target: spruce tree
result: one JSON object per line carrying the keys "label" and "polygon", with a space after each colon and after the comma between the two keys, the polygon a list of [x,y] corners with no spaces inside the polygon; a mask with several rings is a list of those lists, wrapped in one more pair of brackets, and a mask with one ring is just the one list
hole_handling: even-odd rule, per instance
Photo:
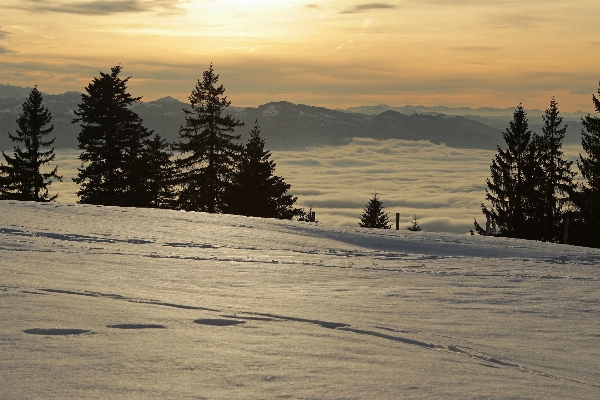
{"label": "spruce tree", "polygon": [[265,143],[260,136],[260,129],[256,120],[248,142],[242,149],[230,189],[227,196],[226,212],[248,216],[271,218],[290,219],[299,214],[300,210],[293,207],[296,202],[297,198],[288,193],[291,186],[284,182],[284,178],[274,175],[276,163],[270,159],[271,155],[270,151],[264,149]]}
{"label": "spruce tree", "polygon": [[219,76],[214,74],[212,63],[208,70],[204,71],[202,81],[198,81],[189,98],[191,109],[184,109],[186,124],[179,129],[180,140],[174,146],[174,150],[181,152],[181,157],[175,161],[180,172],[177,177],[177,183],[179,187],[176,202],[176,208],[189,211],[223,212],[224,206],[224,196],[231,183],[233,170],[240,151],[240,145],[235,142],[241,137],[233,134],[236,127],[243,126],[242,122],[225,113],[230,104],[225,95],[223,85],[216,87]]}
{"label": "spruce tree", "polygon": [[360,215],[360,219],[359,226],[366,228],[391,229],[391,225],[389,221],[389,217],[388,213],[384,211],[385,206],[384,206],[382,201],[377,197],[377,192],[373,196],[365,206],[364,212]]}
{"label": "spruce tree", "polygon": [[122,79],[118,76],[123,67],[115,65],[109,74],[100,72],[100,78],[96,77],[85,89],[88,94],[82,94],[82,101],[75,112],[76,117],[72,122],[82,124],[78,138],[79,142],[81,166],[78,170],[78,177],[72,180],[82,186],[77,193],[80,199],[79,203],[97,204],[106,205],[147,207],[150,202],[147,185],[148,177],[148,161],[145,147],[152,132],[146,129],[138,115],[131,109],[132,105],[140,101],[141,97],[132,97],[127,91],[127,84],[130,77]]}
{"label": "spruce tree", "polygon": [[[62,182],[62,176],[57,175],[57,167],[46,173],[40,171],[41,166],[52,162],[55,158],[53,147],[46,151],[41,150],[53,145],[55,138],[45,141],[45,137],[53,131],[53,125],[47,126],[51,123],[52,117],[48,109],[42,105],[43,98],[36,86],[22,105],[22,112],[17,120],[18,128],[15,135],[8,134],[10,139],[18,144],[14,146],[13,158],[2,152],[7,165],[0,165],[0,199],[10,199],[26,201],[47,202],[56,200],[58,194],[49,197],[48,188],[54,180]],[[24,149],[20,148],[19,143],[23,145]]]}
{"label": "spruce tree", "polygon": [[[582,134],[582,146],[587,156],[580,155],[577,161],[579,169],[586,182],[580,186],[580,190],[573,194],[573,199],[579,211],[578,221],[576,221],[574,243],[594,247],[600,247],[600,237],[598,234],[600,231],[600,117],[587,114],[582,120],[583,127]],[[600,114],[600,99],[593,95],[593,101],[596,112]],[[600,96],[600,87],[597,92]]]}
{"label": "spruce tree", "polygon": [[414,218],[411,222],[411,225],[407,227],[407,230],[412,231],[422,231],[422,228],[419,226],[418,221],[416,216],[416,214]]}
{"label": "spruce tree", "polygon": [[564,161],[561,149],[567,126],[562,126],[562,117],[560,116],[556,100],[552,97],[549,108],[545,112],[544,119],[543,134],[539,140],[539,161],[544,172],[544,177],[541,189],[543,199],[542,206],[544,210],[543,233],[539,239],[550,241],[560,241],[563,230],[562,220],[565,212],[564,208],[574,190],[573,179],[575,175],[571,170],[572,162]]}
{"label": "spruce tree", "polygon": [[482,213],[490,216],[492,224],[501,236],[532,238],[536,235],[537,227],[539,198],[538,191],[543,172],[536,162],[535,145],[532,141],[532,134],[528,126],[528,120],[524,108],[520,103],[513,115],[513,119],[503,134],[507,146],[504,150],[498,146],[496,155],[490,167],[491,173],[491,178],[487,180],[486,199],[493,205],[490,210],[482,203]]}
{"label": "spruce tree", "polygon": [[171,159],[173,155],[171,150],[171,146],[165,139],[161,138],[159,134],[155,134],[153,138],[146,143],[145,156],[147,159],[147,182],[148,206],[156,208],[173,208],[174,196],[174,177],[175,173],[174,168],[174,164]]}

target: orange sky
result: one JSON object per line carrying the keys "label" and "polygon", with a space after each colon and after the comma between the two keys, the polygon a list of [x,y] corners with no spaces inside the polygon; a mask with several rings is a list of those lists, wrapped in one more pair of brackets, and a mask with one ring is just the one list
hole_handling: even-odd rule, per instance
{"label": "orange sky", "polygon": [[410,0],[374,2],[358,1],[278,0],[241,1],[209,0],[4,0],[0,6],[0,83],[22,86],[36,86],[45,93],[60,93],[70,90],[81,91],[99,71],[108,72],[113,65],[122,64],[125,74],[132,76],[129,86],[131,94],[152,100],[169,95],[184,101],[211,61],[234,106],[251,106],[279,100],[336,108],[383,103],[394,106],[410,104],[482,107],[515,107],[521,100],[527,109],[545,109],[554,94],[562,111],[592,111],[591,94],[597,91],[600,78],[600,38],[598,31],[600,8],[597,0]]}

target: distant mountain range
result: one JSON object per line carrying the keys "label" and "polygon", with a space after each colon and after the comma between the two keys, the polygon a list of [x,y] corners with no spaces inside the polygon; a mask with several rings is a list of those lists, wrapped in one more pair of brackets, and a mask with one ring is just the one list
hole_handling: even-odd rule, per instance
{"label": "distant mountain range", "polygon": [[[357,107],[345,110],[337,110],[297,104],[281,101],[248,108],[230,107],[230,113],[246,124],[237,131],[246,140],[252,127],[257,119],[268,150],[297,150],[328,145],[342,145],[354,137],[367,137],[377,139],[426,140],[436,144],[444,143],[450,147],[460,148],[493,149],[503,144],[502,133],[512,118],[513,109],[426,107],[418,106],[390,107],[386,105]],[[177,141],[179,127],[185,123],[183,110],[188,105],[169,96],[155,101],[137,103],[133,108],[143,120],[145,126],[172,142]],[[44,94],[44,100],[53,117],[55,148],[77,148],[78,124],[72,124],[74,112],[81,100],[81,92],[67,92],[59,95]],[[21,105],[32,89],[0,84],[0,149],[11,149],[14,144],[9,140],[7,132],[14,133]],[[565,143],[580,142],[580,113],[565,115],[565,121],[569,126]],[[531,129],[541,134],[541,110],[528,111]]]}
{"label": "distant mountain range", "polygon": [[[512,108],[505,108],[501,109],[497,108],[483,107],[474,109],[467,107],[456,107],[434,106],[436,107],[406,105],[401,107],[393,107],[383,104],[375,106],[362,106],[349,108],[343,111],[360,113],[365,114],[379,114],[385,111],[392,110],[405,114],[410,115],[415,113],[433,115],[438,114],[468,116],[493,117],[499,117],[512,116],[516,106]],[[582,111],[578,111],[571,113],[560,112],[564,118],[577,119],[588,114]],[[531,115],[540,115],[544,114],[544,110],[535,109],[526,110]]]}

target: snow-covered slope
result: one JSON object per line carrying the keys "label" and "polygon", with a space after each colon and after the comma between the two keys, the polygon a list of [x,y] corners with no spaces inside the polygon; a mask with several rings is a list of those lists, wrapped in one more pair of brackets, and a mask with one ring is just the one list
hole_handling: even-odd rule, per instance
{"label": "snow-covered slope", "polygon": [[564,398],[597,398],[600,394],[600,251],[569,246],[486,237],[329,227],[305,223],[197,213],[59,204],[37,204],[0,201],[0,398]]}

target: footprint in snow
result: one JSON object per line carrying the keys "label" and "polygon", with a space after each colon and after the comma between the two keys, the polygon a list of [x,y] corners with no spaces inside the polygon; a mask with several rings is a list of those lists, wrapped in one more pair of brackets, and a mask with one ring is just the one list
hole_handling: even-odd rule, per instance
{"label": "footprint in snow", "polygon": [[109,325],[105,326],[108,328],[123,329],[164,329],[167,327],[166,326],[158,324],[115,324],[113,325]]}
{"label": "footprint in snow", "polygon": [[28,329],[22,331],[27,334],[42,335],[77,335],[91,332],[90,330],[76,329],[69,329],[53,328],[49,329],[39,328],[34,328]]}
{"label": "footprint in snow", "polygon": [[241,324],[245,324],[245,321],[229,319],[199,319],[194,321],[195,323],[203,325],[220,326],[228,326]]}

